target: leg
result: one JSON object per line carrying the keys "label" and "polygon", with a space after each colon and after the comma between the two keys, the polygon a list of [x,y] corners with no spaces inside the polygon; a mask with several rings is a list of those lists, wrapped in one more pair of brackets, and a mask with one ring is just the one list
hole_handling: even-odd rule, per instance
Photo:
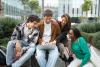
{"label": "leg", "polygon": [[82,61],[76,58],[67,66],[70,67],[78,67],[78,65],[80,65]]}
{"label": "leg", "polygon": [[92,63],[89,62],[82,67],[94,67]]}
{"label": "leg", "polygon": [[45,67],[46,63],[45,54],[46,52],[44,50],[40,50],[38,47],[42,45],[38,45],[36,49],[36,58],[40,66],[41,67]]}
{"label": "leg", "polygon": [[56,45],[54,50],[50,50],[49,52],[49,56],[48,61],[46,67],[55,67],[56,62],[59,56],[59,54],[57,46]]}
{"label": "leg", "polygon": [[33,49],[33,47],[28,49],[25,54],[23,54],[21,58],[12,64],[12,67],[19,67],[23,65],[30,57],[31,59],[31,57],[34,53],[35,49],[35,45]]}
{"label": "leg", "polygon": [[14,55],[15,42],[13,41],[9,41],[7,47],[6,59],[6,63],[7,65],[11,65],[14,61],[14,57],[13,59]]}
{"label": "leg", "polygon": [[58,47],[57,45],[61,58],[64,58],[64,44],[60,43],[59,43]]}
{"label": "leg", "polygon": [[[60,53],[62,58],[68,59],[69,57],[69,51],[68,47],[64,47],[64,44],[60,43],[59,47]],[[65,54],[65,58],[64,56]]]}

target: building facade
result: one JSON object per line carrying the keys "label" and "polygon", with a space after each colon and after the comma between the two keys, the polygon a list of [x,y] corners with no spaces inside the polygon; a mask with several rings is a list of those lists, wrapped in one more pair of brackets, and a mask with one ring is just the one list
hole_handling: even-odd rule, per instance
{"label": "building facade", "polygon": [[38,0],[39,1],[39,5],[40,5],[42,9],[41,12],[41,17],[42,19],[44,10],[49,9],[51,9],[53,12],[53,17],[56,18],[58,17],[58,0],[56,0],[54,1],[56,2],[52,2],[55,0]]}
{"label": "building facade", "polygon": [[[84,0],[59,0],[58,11],[58,16],[60,16],[65,13],[69,14],[71,17],[77,17],[86,16],[86,13],[82,11],[82,5],[84,2]],[[96,17],[100,16],[100,0],[91,0],[93,1],[93,5],[92,5],[90,10],[88,12],[88,17]]]}
{"label": "building facade", "polygon": [[25,7],[21,2],[20,0],[1,0],[3,11],[2,10],[2,15],[5,16],[16,18],[21,18],[21,16],[29,15],[31,12],[31,10],[29,8],[25,9],[24,10]]}

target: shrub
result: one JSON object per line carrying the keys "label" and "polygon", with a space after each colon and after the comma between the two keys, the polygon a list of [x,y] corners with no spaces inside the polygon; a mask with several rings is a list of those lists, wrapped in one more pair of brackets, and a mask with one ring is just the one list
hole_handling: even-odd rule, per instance
{"label": "shrub", "polygon": [[0,39],[1,46],[2,45],[6,47],[8,42],[10,39],[11,38],[2,38],[4,39]]}
{"label": "shrub", "polygon": [[100,49],[100,32],[95,33],[93,34],[93,38],[94,46],[99,49]]}
{"label": "shrub", "polygon": [[95,23],[96,28],[96,32],[100,31],[100,22],[96,22],[98,23]]}
{"label": "shrub", "polygon": [[6,46],[8,42],[9,41],[14,28],[20,21],[12,18],[6,17],[2,17],[4,18],[0,18],[0,42],[1,44],[0,45]]}
{"label": "shrub", "polygon": [[87,42],[90,42],[90,38],[94,37],[93,36],[93,35],[89,33],[81,32],[82,36],[86,39]]}
{"label": "shrub", "polygon": [[19,21],[12,18],[5,17],[7,18],[0,18],[0,38],[8,37],[11,36],[12,32],[14,28],[18,23]]}
{"label": "shrub", "polygon": [[92,37],[93,46],[99,49],[100,51],[100,32],[93,33],[89,33],[81,32],[82,36],[89,42],[90,42],[90,38]]}
{"label": "shrub", "polygon": [[84,32],[91,33],[95,33],[96,32],[96,28],[95,23],[83,23],[79,24],[77,28],[81,31]]}
{"label": "shrub", "polygon": [[93,23],[82,23],[73,25],[72,27],[77,28],[82,32],[91,33],[99,32],[100,30],[100,22],[97,22]]}

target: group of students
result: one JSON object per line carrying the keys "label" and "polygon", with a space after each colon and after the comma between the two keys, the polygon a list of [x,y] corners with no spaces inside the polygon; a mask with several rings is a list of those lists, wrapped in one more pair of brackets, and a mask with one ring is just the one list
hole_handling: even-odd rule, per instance
{"label": "group of students", "polygon": [[[86,41],[81,35],[80,31],[79,30],[75,28],[71,28],[71,23],[69,15],[65,14],[61,16],[62,21],[60,22],[52,18],[53,13],[52,12],[52,11],[48,9],[44,11],[44,16],[42,20],[40,20],[38,16],[34,15],[30,15],[28,18],[26,22],[19,24],[15,27],[14,31],[11,37],[11,40],[9,41],[7,46],[6,61],[8,67],[21,67],[34,53],[36,50],[35,56],[40,66],[41,67],[55,67],[56,62],[59,56],[61,56],[65,62],[69,62],[69,63],[68,67],[95,67],[91,64],[90,59],[91,56],[89,48]],[[68,58],[72,57],[72,59],[71,60]],[[45,54],[48,54],[48,57],[46,58],[47,55]]]}

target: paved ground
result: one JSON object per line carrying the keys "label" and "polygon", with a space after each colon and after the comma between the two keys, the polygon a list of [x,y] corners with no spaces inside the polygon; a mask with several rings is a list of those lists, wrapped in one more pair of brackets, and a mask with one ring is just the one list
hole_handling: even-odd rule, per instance
{"label": "paved ground", "polygon": [[[55,67],[66,67],[65,64],[65,62],[61,61],[61,59],[59,57]],[[99,50],[94,47],[94,49],[99,56],[100,56],[100,50]],[[0,65],[0,67],[1,67],[1,66]]]}
{"label": "paved ground", "polygon": [[100,50],[99,50],[94,47],[94,49],[99,56],[100,56]]}
{"label": "paved ground", "polygon": [[[62,62],[60,58],[59,57],[55,67],[67,67],[63,64],[65,64],[63,61]],[[98,49],[94,47],[95,52],[100,56],[100,50],[98,50]]]}

